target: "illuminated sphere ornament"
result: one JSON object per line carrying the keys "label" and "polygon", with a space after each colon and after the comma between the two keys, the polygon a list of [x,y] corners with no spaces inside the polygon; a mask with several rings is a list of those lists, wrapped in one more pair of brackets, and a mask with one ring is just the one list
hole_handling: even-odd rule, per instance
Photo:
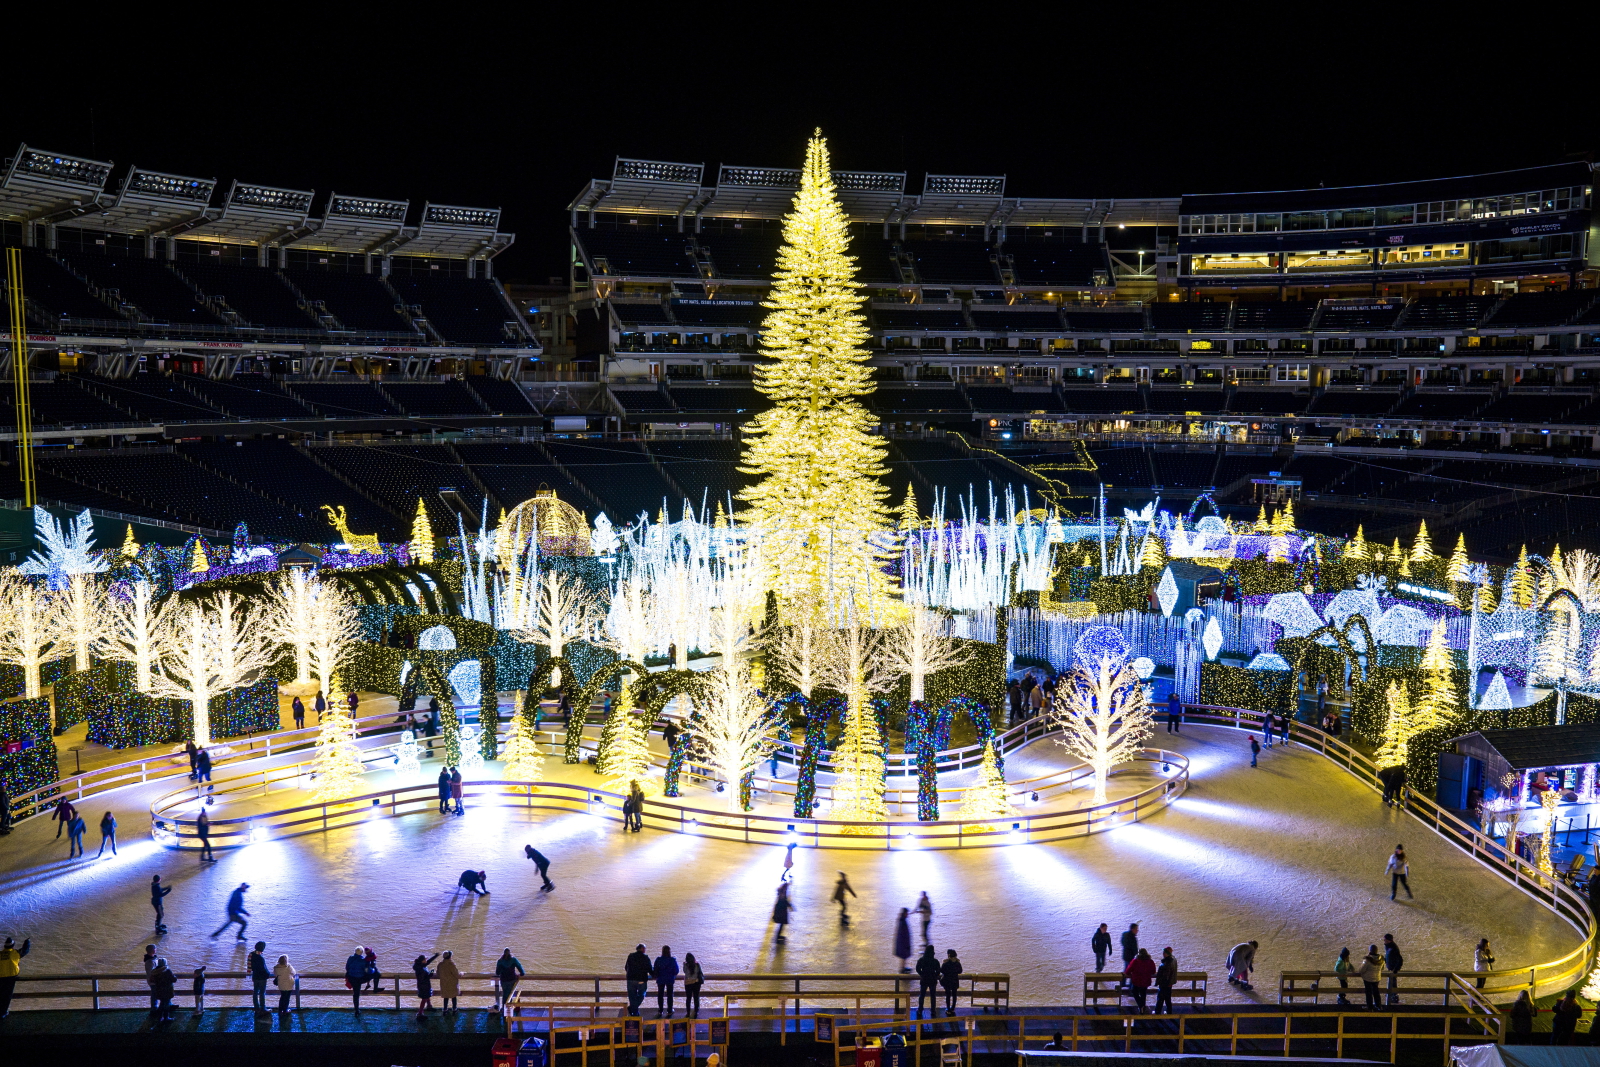
{"label": "illuminated sphere ornament", "polygon": [[[537,536],[541,553],[566,556],[587,556],[593,552],[590,528],[581,511],[557,497],[554,491],[542,485],[532,497],[518,505],[502,520],[501,525],[521,532],[522,537]],[[611,528],[608,520],[605,528]]]}
{"label": "illuminated sphere ornament", "polygon": [[1281,656],[1275,653],[1269,653],[1263,652],[1254,657],[1248,665],[1248,669],[1257,670],[1288,671],[1292,669],[1289,663]]}
{"label": "illuminated sphere ornament", "polygon": [[1130,665],[1141,680],[1148,680],[1155,670],[1155,664],[1149,657],[1138,657],[1132,661]]}
{"label": "illuminated sphere ornament", "polygon": [[1092,668],[1103,660],[1119,665],[1127,661],[1130,651],[1125,637],[1118,628],[1103,625],[1086,627],[1075,643],[1073,649],[1074,663]]}
{"label": "illuminated sphere ornament", "polygon": [[1215,660],[1222,647],[1224,639],[1217,619],[1213,616],[1207,620],[1201,639],[1208,660]]}
{"label": "illuminated sphere ornament", "polygon": [[418,636],[417,647],[421,650],[436,651],[453,650],[457,647],[454,635],[448,627],[440,625],[426,629]]}

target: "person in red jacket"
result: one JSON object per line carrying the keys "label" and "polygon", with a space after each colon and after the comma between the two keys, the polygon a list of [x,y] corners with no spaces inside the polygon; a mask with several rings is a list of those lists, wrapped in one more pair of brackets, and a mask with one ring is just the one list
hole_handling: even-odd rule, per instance
{"label": "person in red jacket", "polygon": [[1157,973],[1157,966],[1151,958],[1147,949],[1141,948],[1133,960],[1128,963],[1125,970],[1127,982],[1141,1014],[1145,1013],[1147,992]]}

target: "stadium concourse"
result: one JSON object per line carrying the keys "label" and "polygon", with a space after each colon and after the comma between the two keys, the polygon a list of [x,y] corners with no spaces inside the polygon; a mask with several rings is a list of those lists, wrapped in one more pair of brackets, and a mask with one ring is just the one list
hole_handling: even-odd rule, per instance
{"label": "stadium concourse", "polygon": [[[161,846],[148,835],[150,802],[172,783],[126,788],[81,805],[91,824],[110,809],[124,828],[119,855],[69,860],[48,819],[27,820],[7,841],[0,878],[0,928],[34,938],[27,973],[130,973],[149,942],[182,974],[203,963],[215,971],[241,969],[247,943],[212,939],[233,888],[248,882],[249,943],[260,937],[302,971],[337,971],[355,943],[374,947],[385,975],[403,974],[412,957],[451,948],[466,971],[485,971],[508,946],[532,973],[616,973],[635,943],[693,953],[711,972],[892,973],[893,918],[926,890],[935,908],[931,937],[940,952],[955,947],[968,970],[1009,973],[1013,1004],[1077,1004],[1083,971],[1094,969],[1088,938],[1101,921],[1116,933],[1137,921],[1146,947],[1172,946],[1184,969],[1210,972],[1212,1003],[1273,1003],[1279,970],[1329,967],[1342,946],[1357,952],[1393,933],[1411,970],[1468,969],[1476,940],[1488,936],[1504,969],[1562,956],[1578,942],[1570,928],[1324,759],[1297,745],[1270,749],[1253,769],[1244,733],[1191,725],[1179,736],[1158,735],[1193,761],[1189,792],[1164,812],[1104,834],[1062,843],[948,851],[870,852],[796,849],[788,943],[775,945],[771,909],[785,854],[780,848],[648,830],[636,835],[593,817],[470,803],[464,817],[419,814],[221,851],[215,865]],[[1222,982],[1227,948],[1249,938],[1261,941],[1256,989],[1248,994]],[[1384,862],[1398,841],[1410,852],[1416,900],[1388,901]],[[148,885],[153,874],[174,888],[165,905],[169,932],[152,938]],[[556,892],[545,894],[521,849],[531,843],[551,859]],[[829,899],[840,870],[855,888],[849,927],[842,926]],[[460,871],[485,869],[490,896],[480,898],[454,886]],[[588,768],[551,768],[595,780]],[[388,773],[372,773],[372,789],[382,788]]]}

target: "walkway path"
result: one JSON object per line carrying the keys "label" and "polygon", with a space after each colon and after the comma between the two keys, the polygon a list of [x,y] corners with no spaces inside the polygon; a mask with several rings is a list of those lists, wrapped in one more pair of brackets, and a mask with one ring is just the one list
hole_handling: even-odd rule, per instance
{"label": "walkway path", "polygon": [[[1557,957],[1579,943],[1571,929],[1318,756],[1297,747],[1270,750],[1252,770],[1242,734],[1193,725],[1177,740],[1158,732],[1156,743],[1185,750],[1193,761],[1189,794],[1150,821],[1082,841],[957,852],[867,853],[797,850],[789,944],[773,945],[769,910],[783,855],[780,850],[649,831],[634,836],[588,817],[482,806],[460,818],[423,815],[223,852],[215,865],[159,848],[145,834],[151,785],[84,805],[90,832],[107,805],[127,830],[120,858],[69,862],[50,822],[32,819],[0,842],[0,933],[35,938],[27,973],[134,970],[152,924],[145,886],[157,872],[176,886],[166,905],[171,932],[157,942],[181,974],[202,961],[219,970],[242,967],[244,945],[208,939],[234,886],[249,881],[250,939],[261,936],[303,970],[333,970],[356,943],[373,943],[389,974],[419,952],[450,948],[474,971],[510,945],[530,971],[616,970],[635,942],[695,952],[709,971],[879,971],[891,968],[892,917],[926,889],[935,905],[934,943],[959,950],[968,970],[1010,971],[1017,1003],[1076,1003],[1094,925],[1140,922],[1147,947],[1173,946],[1184,967],[1211,971],[1214,1002],[1272,1001],[1279,969],[1330,965],[1341,945],[1360,952],[1392,931],[1412,969],[1465,968],[1477,937],[1489,936],[1504,968]],[[1258,938],[1262,981],[1254,995],[1236,993],[1220,979],[1229,945]],[[1410,851],[1417,900],[1390,903],[1382,866],[1397,841]],[[851,927],[841,927],[828,900],[838,870],[847,871],[857,892]],[[544,895],[520,848],[530,841],[552,858],[557,891]],[[486,868],[492,895],[481,899],[452,887],[466,867]]]}

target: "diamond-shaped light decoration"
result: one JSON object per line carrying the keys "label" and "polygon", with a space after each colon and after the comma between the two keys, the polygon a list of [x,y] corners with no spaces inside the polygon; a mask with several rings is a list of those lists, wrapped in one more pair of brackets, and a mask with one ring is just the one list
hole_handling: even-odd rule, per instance
{"label": "diamond-shaped light decoration", "polygon": [[1170,617],[1177,603],[1179,591],[1176,581],[1169,566],[1164,571],[1156,587],[1156,595],[1163,612],[1164,616]]}
{"label": "diamond-shaped light decoration", "polygon": [[1224,639],[1219,625],[1215,616],[1209,618],[1204,629],[1201,640],[1208,660],[1215,660],[1223,644]]}
{"label": "diamond-shaped light decoration", "polygon": [[1142,680],[1147,680],[1155,670],[1155,664],[1149,657],[1138,657],[1132,661],[1130,665],[1137,675]]}

